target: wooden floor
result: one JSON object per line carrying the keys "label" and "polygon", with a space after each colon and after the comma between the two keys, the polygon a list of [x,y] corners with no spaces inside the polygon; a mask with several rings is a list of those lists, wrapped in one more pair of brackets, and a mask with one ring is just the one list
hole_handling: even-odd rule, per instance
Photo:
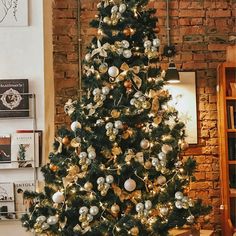
{"label": "wooden floor", "polygon": [[185,228],[187,229],[173,229],[169,231],[170,236],[213,236],[213,231],[211,230],[201,230],[197,232],[192,232],[191,229]]}

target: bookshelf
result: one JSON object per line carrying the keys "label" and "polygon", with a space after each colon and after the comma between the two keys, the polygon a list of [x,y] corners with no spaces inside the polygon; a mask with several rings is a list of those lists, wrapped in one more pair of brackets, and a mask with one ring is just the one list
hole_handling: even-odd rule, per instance
{"label": "bookshelf", "polygon": [[236,63],[225,62],[219,65],[218,70],[218,124],[219,140],[220,162],[221,193],[221,202],[222,230],[222,235],[233,236],[236,231]]}

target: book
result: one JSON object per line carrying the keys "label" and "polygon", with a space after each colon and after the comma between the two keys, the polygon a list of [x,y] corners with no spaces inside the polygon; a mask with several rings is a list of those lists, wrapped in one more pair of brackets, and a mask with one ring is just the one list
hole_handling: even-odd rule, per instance
{"label": "book", "polygon": [[15,214],[14,197],[14,187],[13,183],[8,183],[0,182],[0,219],[13,219],[15,218]]}
{"label": "book", "polygon": [[230,117],[231,129],[235,129],[235,124],[234,111],[234,107],[232,106],[229,107],[230,111]]}
{"label": "book", "polygon": [[19,168],[34,167],[38,167],[39,165],[39,134],[37,133],[14,133],[12,134],[11,143],[11,162],[12,168]]}
{"label": "book", "polygon": [[17,219],[21,218],[22,215],[28,212],[33,203],[33,200],[31,199],[26,198],[24,195],[25,191],[29,191],[30,192],[35,191],[35,185],[34,181],[27,180],[25,181],[20,181],[14,182],[14,187],[15,203],[16,217]]}
{"label": "book", "polygon": [[11,138],[10,134],[0,134],[0,167],[3,168],[8,167],[11,162]]}
{"label": "book", "polygon": [[0,117],[28,117],[29,115],[29,108],[28,79],[0,79]]}

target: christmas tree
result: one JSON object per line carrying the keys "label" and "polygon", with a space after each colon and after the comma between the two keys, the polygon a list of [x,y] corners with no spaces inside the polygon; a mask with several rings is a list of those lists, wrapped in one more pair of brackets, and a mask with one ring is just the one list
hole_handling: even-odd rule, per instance
{"label": "christmas tree", "polygon": [[209,208],[202,206],[201,201],[191,199],[186,195],[196,164],[190,157],[184,162],[181,158],[181,151],[188,147],[185,140],[184,123],[178,120],[178,111],[168,105],[171,95],[162,87],[165,83],[159,65],[159,51],[160,41],[155,32],[157,20],[154,16],[155,10],[147,7],[148,0],[102,0],[98,5],[98,17],[90,23],[98,29],[98,35],[93,39],[83,62],[83,84],[86,94],[78,101],[69,100],[65,106],[65,111],[72,119],[70,129],[62,128],[59,132],[54,144],[54,151],[49,155],[50,162],[42,168],[46,184],[43,193],[26,193],[24,197],[36,199],[30,213],[22,217],[23,226],[34,231],[38,235],[61,235],[65,236],[78,235],[125,235],[168,235],[168,229],[194,223],[195,219],[202,214],[208,212]]}

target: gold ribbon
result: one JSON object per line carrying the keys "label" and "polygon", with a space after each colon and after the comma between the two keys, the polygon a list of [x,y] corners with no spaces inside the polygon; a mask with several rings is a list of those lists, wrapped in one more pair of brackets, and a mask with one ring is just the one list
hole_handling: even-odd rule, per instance
{"label": "gold ribbon", "polygon": [[107,50],[110,48],[110,44],[108,43],[106,43],[103,45],[102,46],[100,40],[97,40],[97,48],[92,51],[91,56],[92,57],[93,57],[97,54],[98,54],[102,57],[107,57],[108,55],[106,51]]}
{"label": "gold ribbon", "polygon": [[91,230],[91,227],[89,226],[85,227],[87,228],[82,229],[80,225],[78,224],[72,229],[76,232],[79,232],[83,234],[84,234]]}
{"label": "gold ribbon", "polygon": [[129,162],[133,159],[141,163],[142,164],[144,163],[143,152],[139,152],[135,154],[132,149],[129,149],[125,158],[125,161],[128,162]]}
{"label": "gold ribbon", "polygon": [[72,99],[67,99],[69,100],[65,103],[64,110],[66,114],[70,115],[74,112],[75,108],[74,106],[76,103],[76,101],[72,101]]}
{"label": "gold ribbon", "polygon": [[62,138],[60,137],[55,137],[55,139],[58,143],[59,141],[59,146],[57,150],[56,149],[55,154],[61,153],[62,151],[63,143],[62,142]]}
{"label": "gold ribbon", "polygon": [[142,194],[141,191],[142,190],[138,190],[131,192],[133,193],[128,193],[117,186],[118,185],[112,184],[112,187],[114,192],[119,198],[121,202],[124,202],[125,200],[129,200],[133,202],[135,204],[139,203],[138,202],[137,200],[141,199]]}
{"label": "gold ribbon", "polygon": [[89,76],[92,74],[96,74],[94,73],[97,72],[94,67],[94,66],[89,67],[85,65],[83,67],[86,72],[86,75]]}

